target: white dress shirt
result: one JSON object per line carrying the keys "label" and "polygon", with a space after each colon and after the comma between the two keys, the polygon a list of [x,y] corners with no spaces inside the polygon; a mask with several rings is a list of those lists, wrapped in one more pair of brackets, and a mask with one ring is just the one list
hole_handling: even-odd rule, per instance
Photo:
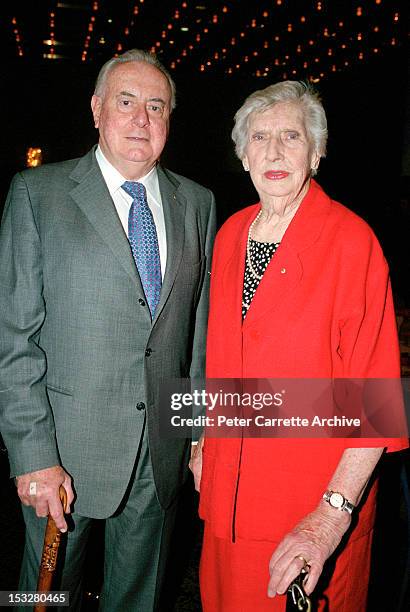
{"label": "white dress shirt", "polygon": [[[124,191],[121,187],[126,180],[110,162],[105,157],[99,146],[98,146],[95,153],[97,161],[115,206],[117,212],[125,232],[128,238],[128,221],[129,213],[132,203],[132,197]],[[164,277],[167,253],[166,233],[164,215],[156,165],[147,175],[138,179],[138,182],[143,184],[146,188],[148,205],[152,213],[156,228],[158,240],[161,266],[162,280]]]}

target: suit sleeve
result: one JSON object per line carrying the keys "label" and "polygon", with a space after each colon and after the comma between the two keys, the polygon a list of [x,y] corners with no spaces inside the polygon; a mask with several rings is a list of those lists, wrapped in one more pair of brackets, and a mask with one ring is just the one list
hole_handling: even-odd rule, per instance
{"label": "suit sleeve", "polygon": [[[214,196],[210,192],[211,201],[205,240],[205,268],[196,312],[195,323],[192,358],[190,370],[190,377],[192,381],[199,381],[199,385],[193,382],[191,386],[191,391],[202,389],[202,382],[205,378],[205,365],[206,343],[209,302],[209,297],[210,279],[213,247],[216,230],[216,212]],[[202,433],[202,427],[193,427],[191,434],[193,442],[197,441],[200,437]],[[203,413],[203,409],[201,407],[194,408],[192,416],[195,417]]]}
{"label": "suit sleeve", "polygon": [[45,386],[45,377],[47,368],[46,357],[39,344],[41,330],[46,314],[46,307],[43,296],[42,251],[40,238],[27,185],[23,173],[13,179],[6,203],[0,233],[0,430],[9,453],[11,477],[59,464],[53,417]]}
{"label": "suit sleeve", "polygon": [[209,301],[209,292],[213,245],[216,231],[216,211],[215,202],[213,194],[209,191],[211,200],[205,240],[205,268],[196,311],[192,358],[190,370],[190,379],[203,379],[205,376],[205,361],[206,341]]}

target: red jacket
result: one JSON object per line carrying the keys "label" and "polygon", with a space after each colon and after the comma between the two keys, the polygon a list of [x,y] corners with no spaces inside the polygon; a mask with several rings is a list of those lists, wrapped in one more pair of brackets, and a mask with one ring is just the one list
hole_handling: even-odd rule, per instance
{"label": "red jacket", "polygon": [[[395,378],[400,376],[397,333],[387,265],[378,242],[369,226],[351,211],[328,197],[313,180],[309,191],[288,228],[259,285],[245,320],[242,326],[241,307],[248,228],[260,209],[260,204],[247,207],[231,217],[220,230],[215,243],[212,274],[207,354],[207,378]],[[391,451],[407,447],[407,440],[355,439],[225,439],[207,438],[205,443],[200,505],[200,515],[211,523],[215,535],[225,538],[236,537],[248,539],[277,541],[305,515],[316,507],[345,449],[349,447],[388,446]],[[371,527],[374,516],[374,490],[360,513],[360,524],[354,534],[359,535]]]}

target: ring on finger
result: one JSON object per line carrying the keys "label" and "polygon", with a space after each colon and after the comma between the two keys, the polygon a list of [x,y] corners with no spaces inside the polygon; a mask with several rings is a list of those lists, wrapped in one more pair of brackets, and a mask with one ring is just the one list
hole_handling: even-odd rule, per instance
{"label": "ring on finger", "polygon": [[310,566],[307,560],[301,555],[298,555],[294,558],[300,560],[303,562],[303,566],[302,569],[308,571],[306,570],[310,569]]}
{"label": "ring on finger", "polygon": [[37,483],[33,481],[29,483],[29,495],[31,496],[35,496],[37,493]]}

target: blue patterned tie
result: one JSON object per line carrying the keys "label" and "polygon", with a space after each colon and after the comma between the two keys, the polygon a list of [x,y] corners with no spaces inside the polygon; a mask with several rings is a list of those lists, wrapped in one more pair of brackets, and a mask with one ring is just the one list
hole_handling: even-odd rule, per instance
{"label": "blue patterned tie", "polygon": [[159,248],[156,229],[153,217],[150,209],[148,205],[145,186],[142,183],[127,181],[121,186],[133,199],[132,205],[130,209],[128,223],[128,236],[134,260],[136,264],[140,277],[147,301],[153,318],[159,301],[162,282]]}

